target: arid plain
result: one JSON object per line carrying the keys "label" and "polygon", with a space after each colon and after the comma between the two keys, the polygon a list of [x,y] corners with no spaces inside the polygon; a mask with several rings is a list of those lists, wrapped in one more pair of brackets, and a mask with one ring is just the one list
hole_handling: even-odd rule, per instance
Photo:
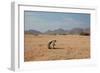
{"label": "arid plain", "polygon": [[[55,60],[62,60],[77,59],[81,59],[90,58],[90,36],[73,35],[37,35],[25,34],[24,43],[25,43],[24,46],[25,47],[24,52],[24,61],[40,61]],[[52,40],[57,40],[56,44],[55,48],[56,46],[56,49],[48,49],[48,45],[49,41],[51,41]]]}

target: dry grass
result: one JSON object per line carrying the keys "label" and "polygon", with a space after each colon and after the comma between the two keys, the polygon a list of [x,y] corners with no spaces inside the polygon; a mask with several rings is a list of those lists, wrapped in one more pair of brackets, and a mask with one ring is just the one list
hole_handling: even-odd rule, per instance
{"label": "dry grass", "polygon": [[[75,59],[79,59],[90,58],[90,37],[88,36],[72,35],[39,35],[37,36],[29,34],[25,34],[25,42],[24,40],[25,44],[24,43],[25,47],[24,45],[25,49],[24,54],[24,61],[37,61],[52,60],[62,60]],[[56,44],[56,48],[59,48],[57,49],[48,49],[48,42],[51,40],[57,40]]]}

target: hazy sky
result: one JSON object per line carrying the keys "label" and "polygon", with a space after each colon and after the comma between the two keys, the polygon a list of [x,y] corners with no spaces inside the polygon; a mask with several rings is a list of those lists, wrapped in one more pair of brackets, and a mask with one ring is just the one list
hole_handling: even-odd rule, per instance
{"label": "hazy sky", "polygon": [[68,13],[54,12],[46,12],[32,11],[25,11],[24,14],[24,18],[25,30],[31,30],[29,29],[37,30],[43,32],[47,31],[48,30],[54,30],[60,28],[67,30],[69,30],[73,28],[86,28],[90,27],[90,14],[76,13]]}

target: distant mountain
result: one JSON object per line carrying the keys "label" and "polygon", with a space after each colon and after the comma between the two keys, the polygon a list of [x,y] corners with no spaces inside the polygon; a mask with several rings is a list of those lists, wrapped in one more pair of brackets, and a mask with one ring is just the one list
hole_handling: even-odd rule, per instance
{"label": "distant mountain", "polygon": [[54,31],[49,30],[44,33],[47,34],[56,34],[54,35],[59,34],[60,35],[67,34],[67,31],[63,29],[59,28],[60,29],[52,30]]}
{"label": "distant mountain", "polygon": [[68,31],[60,28],[53,31],[53,32],[57,34],[66,34],[67,32]]}
{"label": "distant mountain", "polygon": [[45,32],[43,33],[45,34],[54,34],[53,31],[49,30]]}
{"label": "distant mountain", "polygon": [[83,32],[88,33],[90,33],[90,28],[87,28],[83,30]]}
{"label": "distant mountain", "polygon": [[68,33],[73,34],[79,34],[85,30],[81,28],[75,28],[69,31],[71,32]]}
{"label": "distant mountain", "polygon": [[43,34],[39,31],[35,30],[31,29],[33,30],[28,30],[24,32],[27,34]]}
{"label": "distant mountain", "polygon": [[66,30],[59,28],[60,29],[53,30],[49,30],[45,32],[44,33],[36,30],[31,29],[33,30],[28,30],[24,32],[27,34],[34,34],[35,35],[42,34],[46,35],[44,34],[53,35],[63,35],[72,34],[85,35],[90,35],[90,28],[84,28],[86,29],[80,28],[74,28],[70,30]]}

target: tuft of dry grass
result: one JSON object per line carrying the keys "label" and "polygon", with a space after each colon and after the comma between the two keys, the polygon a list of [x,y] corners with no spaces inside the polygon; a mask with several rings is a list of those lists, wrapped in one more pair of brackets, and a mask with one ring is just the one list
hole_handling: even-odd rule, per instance
{"label": "tuft of dry grass", "polygon": [[[73,35],[39,35],[37,36],[29,34],[25,34],[24,43],[24,61],[39,61],[54,60],[62,60],[77,59],[81,59],[90,58],[90,36]],[[57,40],[56,45],[56,49],[48,49],[48,42],[51,40]]]}

